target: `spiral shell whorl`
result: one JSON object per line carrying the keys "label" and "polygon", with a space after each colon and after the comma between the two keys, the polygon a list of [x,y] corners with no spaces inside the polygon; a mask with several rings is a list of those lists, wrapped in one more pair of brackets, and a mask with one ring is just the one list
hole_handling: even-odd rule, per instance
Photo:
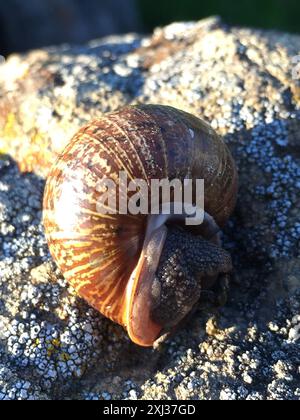
{"label": "spiral shell whorl", "polygon": [[50,172],[46,185],[44,201],[44,224],[51,254],[67,280],[84,299],[106,316],[122,325],[126,325],[126,289],[128,280],[136,265],[140,255],[145,233],[146,215],[105,215],[97,212],[97,203],[100,193],[96,188],[99,178],[107,177],[118,182],[119,171],[126,171],[128,179],[141,178],[146,180],[167,178],[172,179],[189,177],[205,179],[205,210],[211,214],[219,225],[223,225],[234,207],[237,181],[234,163],[226,146],[206,123],[182,111],[169,107],[154,105],[145,105],[125,108],[88,124],[76,134],[60,156]]}

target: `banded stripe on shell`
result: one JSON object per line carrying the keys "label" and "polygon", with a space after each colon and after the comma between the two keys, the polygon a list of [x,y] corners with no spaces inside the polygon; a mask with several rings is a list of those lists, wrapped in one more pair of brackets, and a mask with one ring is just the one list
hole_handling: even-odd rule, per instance
{"label": "banded stripe on shell", "polygon": [[[118,184],[120,171],[126,171],[129,180],[144,179],[150,184],[151,179],[197,178],[205,180],[205,209],[220,227],[224,225],[234,207],[237,188],[237,176],[234,162],[228,148],[207,123],[189,114],[171,107],[158,105],[129,106],[91,122],[81,129],[73,138],[57,160],[50,173],[46,184],[44,200],[44,220],[45,230],[51,254],[67,280],[88,303],[110,319],[124,326],[130,333],[133,299],[139,277],[135,276],[133,281],[129,281],[139,262],[145,237],[148,216],[142,215],[103,214],[98,211],[97,202],[101,193],[97,188],[98,181],[104,177],[110,178]],[[137,344],[152,345],[154,335],[158,335],[161,327],[153,324],[151,338],[131,337]],[[145,317],[146,323],[151,321]]]}

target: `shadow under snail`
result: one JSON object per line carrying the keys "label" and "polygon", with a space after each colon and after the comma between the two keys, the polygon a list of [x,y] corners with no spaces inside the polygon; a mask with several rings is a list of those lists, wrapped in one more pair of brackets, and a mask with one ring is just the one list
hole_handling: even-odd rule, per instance
{"label": "shadow under snail", "polygon": [[[187,113],[168,106],[156,105],[130,106],[92,121],[77,133],[59,157],[50,172],[46,185],[44,199],[44,223],[46,236],[51,254],[66,279],[87,302],[107,317],[125,327],[132,341],[143,346],[152,346],[157,339],[175,327],[191,310],[199,299],[202,290],[209,284],[213,284],[219,274],[231,272],[232,267],[231,256],[221,247],[219,233],[232,212],[236,202],[238,177],[234,161],[225,143],[205,122]],[[96,186],[99,179],[106,177],[117,180],[120,171],[126,171],[129,179],[145,179],[148,183],[152,179],[204,179],[205,191],[204,198],[205,216],[203,225],[188,228],[173,216],[167,217],[161,215],[102,214],[96,206],[101,192]]]}

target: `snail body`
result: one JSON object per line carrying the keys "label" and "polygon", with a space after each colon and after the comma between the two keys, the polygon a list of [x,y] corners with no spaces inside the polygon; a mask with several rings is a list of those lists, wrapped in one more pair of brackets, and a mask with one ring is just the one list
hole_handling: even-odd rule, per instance
{"label": "snail body", "polygon": [[[202,279],[231,270],[230,256],[220,246],[215,232],[225,224],[235,205],[237,192],[237,173],[233,159],[226,145],[205,122],[189,114],[171,107],[156,105],[129,106],[91,122],[77,133],[56,161],[47,180],[44,198],[44,223],[46,236],[51,254],[67,280],[88,303],[107,317],[125,327],[131,339],[139,345],[151,346],[161,334],[183,318],[199,297]],[[129,180],[142,179],[150,185],[151,179],[204,179],[206,224],[188,231],[170,218],[163,218],[159,215],[108,214],[100,213],[97,204],[101,192],[97,186],[98,180],[107,177],[118,183],[120,170],[126,172]],[[193,262],[188,272],[175,264],[186,259]],[[202,271],[203,257],[215,252],[215,257],[206,259],[207,267]],[[167,319],[170,309],[178,312],[171,321]],[[168,301],[168,294],[172,295]]]}

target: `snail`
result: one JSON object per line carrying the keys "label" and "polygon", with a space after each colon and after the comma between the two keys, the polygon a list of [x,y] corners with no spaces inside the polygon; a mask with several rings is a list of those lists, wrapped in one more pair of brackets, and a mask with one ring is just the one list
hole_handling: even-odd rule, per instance
{"label": "snail", "polygon": [[[51,254],[66,279],[81,297],[108,318],[124,326],[133,342],[142,346],[152,346],[157,339],[167,332],[171,331],[184,319],[198,301],[205,284],[213,284],[218,276],[230,272],[232,268],[231,255],[221,247],[219,233],[233,211],[236,202],[238,177],[234,160],[227,146],[208,124],[192,115],[172,107],[160,105],[137,105],[127,107],[94,120],[79,130],[58,158],[51,170],[46,183],[43,208],[43,218],[46,236]],[[151,179],[204,179],[205,191],[204,199],[205,221],[199,226],[185,226],[171,211],[169,215],[128,214],[108,214],[100,211],[96,204],[101,193],[96,183],[105,176],[118,181],[118,174],[121,170],[126,172],[129,179],[144,179],[148,184]]]}

